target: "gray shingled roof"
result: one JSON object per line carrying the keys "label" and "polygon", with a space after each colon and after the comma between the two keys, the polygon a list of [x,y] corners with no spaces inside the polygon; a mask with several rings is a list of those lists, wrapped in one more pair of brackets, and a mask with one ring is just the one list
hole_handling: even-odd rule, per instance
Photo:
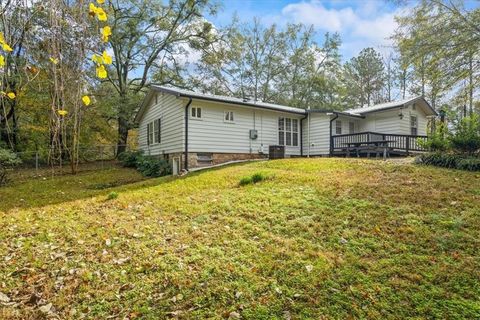
{"label": "gray shingled roof", "polygon": [[436,112],[421,95],[400,100],[378,104],[361,108],[348,109],[345,112],[362,115],[373,112],[386,110],[407,105],[421,100],[424,104],[426,112],[430,111],[431,115],[436,115]]}
{"label": "gray shingled roof", "polygon": [[150,87],[154,90],[171,94],[181,97],[186,97],[203,100],[220,102],[248,106],[292,113],[302,114],[306,114],[306,109],[297,108],[281,105],[262,102],[260,101],[246,100],[239,98],[218,95],[214,95],[195,92],[188,90],[181,89],[162,86],[153,85]]}

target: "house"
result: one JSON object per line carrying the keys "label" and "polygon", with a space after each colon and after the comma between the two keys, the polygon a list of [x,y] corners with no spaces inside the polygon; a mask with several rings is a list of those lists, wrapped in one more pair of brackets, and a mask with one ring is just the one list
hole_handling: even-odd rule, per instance
{"label": "house", "polygon": [[343,153],[345,141],[358,141],[374,139],[387,139],[394,144],[399,152],[415,151],[417,138],[426,136],[428,119],[437,115],[424,98],[418,97],[361,108],[342,111],[308,110],[286,106],[230,97],[204,94],[180,89],[153,85],[145,98],[135,119],[139,126],[138,147],[147,154],[163,156],[171,162],[174,173],[187,169],[217,164],[237,160],[258,159],[268,157],[269,147],[277,145],[285,146],[285,157],[306,156],[325,156]]}

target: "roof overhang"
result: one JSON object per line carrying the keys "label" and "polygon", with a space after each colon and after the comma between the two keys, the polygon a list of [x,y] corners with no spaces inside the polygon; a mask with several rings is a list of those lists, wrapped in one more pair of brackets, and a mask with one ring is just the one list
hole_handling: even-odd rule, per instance
{"label": "roof overhang", "polygon": [[365,118],[365,116],[357,114],[350,113],[341,111],[329,110],[313,109],[307,110],[308,113],[323,113],[327,115],[331,115],[333,114],[341,116],[356,118],[361,118],[361,119]]}
{"label": "roof overhang", "polygon": [[373,113],[386,111],[398,108],[400,108],[408,106],[408,105],[420,102],[422,104],[423,108],[423,109],[427,115],[428,116],[437,116],[438,114],[435,110],[428,102],[424,97],[420,96],[420,97],[415,98],[403,103],[375,110],[368,110],[364,112],[359,112],[359,114],[364,115],[370,114]]}

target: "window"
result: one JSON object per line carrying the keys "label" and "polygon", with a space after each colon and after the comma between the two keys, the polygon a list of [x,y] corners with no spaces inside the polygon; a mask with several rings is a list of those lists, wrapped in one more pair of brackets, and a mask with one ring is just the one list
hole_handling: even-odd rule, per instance
{"label": "window", "polygon": [[147,124],[147,144],[149,145],[153,143],[153,139],[154,135],[153,130],[153,122],[151,122]]}
{"label": "window", "polygon": [[410,119],[411,135],[417,135],[418,133],[418,120],[416,115],[412,115],[411,114]]}
{"label": "window", "polygon": [[160,143],[161,141],[161,119],[156,119],[158,120],[155,120],[153,125],[154,137],[154,142],[156,143]]}
{"label": "window", "polygon": [[284,133],[285,128],[284,126],[285,120],[282,116],[281,118],[280,116],[278,124],[279,136],[279,145],[285,145],[285,131]]}
{"label": "window", "polygon": [[292,146],[298,146],[298,119],[284,118],[280,116],[278,124],[279,145]]}
{"label": "window", "polygon": [[199,107],[192,107],[191,110],[191,117],[194,118],[200,119],[202,116],[202,109]]}
{"label": "window", "polygon": [[224,114],[224,121],[227,122],[234,122],[234,115],[233,111],[225,111]]}
{"label": "window", "polygon": [[349,122],[349,134],[351,134],[355,133],[355,123],[353,122]]}
{"label": "window", "polygon": [[147,144],[150,145],[154,143],[160,143],[161,141],[161,119],[157,119],[147,124]]}
{"label": "window", "polygon": [[342,134],[342,122],[340,120],[336,120],[335,134],[336,133],[338,135]]}

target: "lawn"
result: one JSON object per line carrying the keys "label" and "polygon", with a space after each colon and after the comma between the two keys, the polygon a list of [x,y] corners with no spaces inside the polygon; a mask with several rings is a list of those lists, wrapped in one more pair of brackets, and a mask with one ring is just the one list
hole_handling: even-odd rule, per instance
{"label": "lawn", "polygon": [[[251,163],[195,173],[178,179],[162,178],[142,181],[133,171],[118,168],[80,175],[28,180],[0,190],[1,207],[5,210],[0,216],[0,319],[40,319],[50,317],[65,319],[147,319],[180,318],[184,319],[225,318],[260,319],[429,318],[455,319],[480,317],[480,174],[370,160],[320,159],[293,159]],[[260,173],[267,180],[239,186],[239,180]],[[119,198],[108,200],[106,196],[114,190]]]}

